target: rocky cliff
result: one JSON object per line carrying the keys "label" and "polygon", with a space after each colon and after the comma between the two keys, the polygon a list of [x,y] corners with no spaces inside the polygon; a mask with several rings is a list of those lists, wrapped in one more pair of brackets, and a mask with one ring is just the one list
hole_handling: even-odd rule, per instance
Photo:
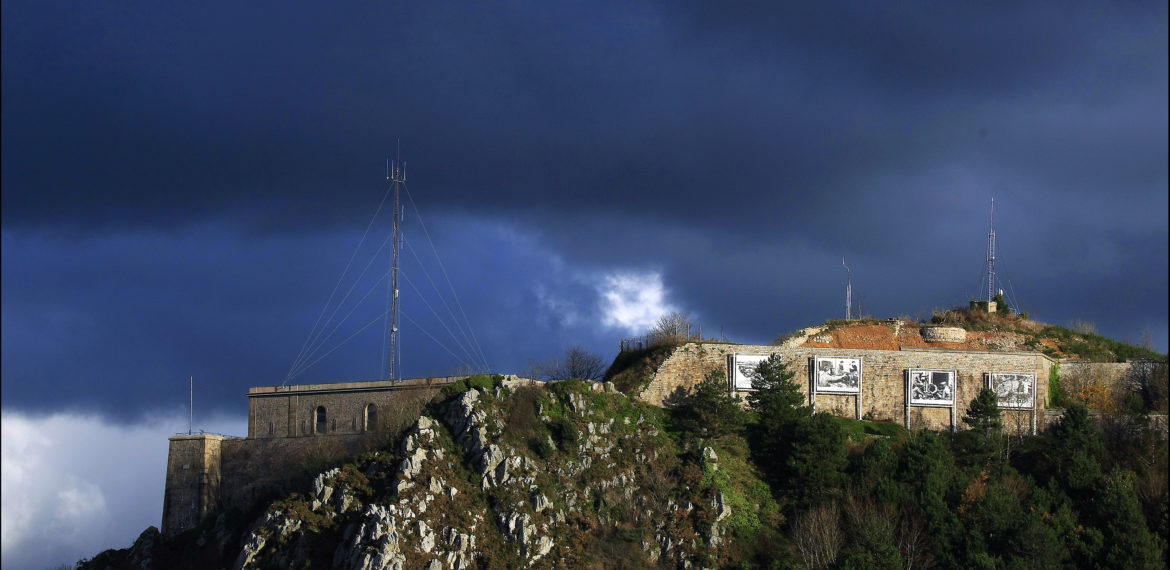
{"label": "rocky cliff", "polygon": [[[743,500],[743,486],[766,488],[738,453],[699,446],[686,453],[664,430],[664,410],[629,399],[608,385],[571,381],[547,386],[473,388],[431,405],[392,449],[373,451],[320,473],[309,488],[268,504],[261,513],[232,522],[230,514],[213,517],[201,527],[167,542],[149,530],[130,550],[105,552],[88,563],[89,568],[135,567],[333,568],[370,569],[512,567],[636,567],[640,566],[703,567],[727,562],[726,537],[733,526],[758,525],[759,501]],[[720,472],[721,456],[735,468]]]}

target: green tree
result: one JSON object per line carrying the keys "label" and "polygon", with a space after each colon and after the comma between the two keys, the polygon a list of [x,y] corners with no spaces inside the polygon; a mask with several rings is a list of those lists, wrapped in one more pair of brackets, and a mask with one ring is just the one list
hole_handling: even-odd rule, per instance
{"label": "green tree", "polygon": [[891,508],[869,500],[853,498],[847,505],[847,537],[840,561],[839,567],[845,569],[879,569],[900,570],[907,567],[898,548],[897,513]]}
{"label": "green tree", "polygon": [[873,496],[884,505],[898,505],[908,496],[906,489],[892,477],[897,471],[899,459],[888,438],[878,438],[870,442],[862,453],[854,456],[855,466],[852,470],[854,474],[853,480],[862,496]]}
{"label": "green tree", "polygon": [[804,404],[805,398],[798,385],[792,381],[794,376],[780,356],[774,354],[759,364],[753,373],[752,382],[753,391],[747,395],[749,407],[758,414],[758,421],[752,441],[753,447],[753,459],[775,484],[784,481],[785,459],[789,453],[793,437],[793,429],[797,421],[811,416],[811,408]]}
{"label": "green tree", "polygon": [[797,504],[805,506],[814,506],[826,503],[837,497],[844,482],[844,469],[847,462],[844,432],[829,412],[821,412],[796,420],[792,426],[791,441],[785,462],[785,485]]}
{"label": "green tree", "polygon": [[1063,407],[1065,398],[1064,392],[1060,380],[1059,363],[1054,363],[1050,369],[1049,374],[1049,405],[1055,407]]}
{"label": "green tree", "polygon": [[716,438],[723,435],[740,431],[744,421],[742,409],[730,392],[725,373],[719,370],[715,370],[708,373],[687,398],[678,411],[681,427],[687,432],[700,437]]}
{"label": "green tree", "polygon": [[998,405],[996,392],[988,388],[983,388],[975,399],[971,401],[968,410],[962,420],[974,430],[982,434],[986,439],[990,440],[992,436],[999,433],[1002,429],[1002,422],[1001,415]]}
{"label": "green tree", "polygon": [[811,408],[804,404],[806,398],[797,384],[793,381],[794,373],[790,371],[779,355],[774,354],[758,365],[753,374],[751,385],[753,391],[748,394],[747,399],[750,408],[759,414],[761,430],[770,435],[780,435],[785,426],[800,418],[811,416]]}
{"label": "green tree", "polygon": [[1105,453],[1101,432],[1095,424],[1086,407],[1077,402],[1067,407],[1059,422],[1051,430],[1053,444],[1048,447],[1047,454],[1050,464],[1054,467],[1053,472],[1068,491],[1091,495],[1103,476],[1102,463]]}
{"label": "green tree", "polygon": [[1141,512],[1136,492],[1133,487],[1133,477],[1131,472],[1119,470],[1105,478],[1100,494],[1099,510],[1096,518],[1103,523],[1098,526],[1103,530],[1106,547],[1104,551],[1104,566],[1114,568],[1165,568],[1155,536],[1150,533],[1145,519]]}
{"label": "green tree", "polygon": [[1008,303],[1004,297],[1002,292],[998,292],[993,298],[993,302],[997,303],[996,313],[1011,314],[1012,311]]}
{"label": "green tree", "polygon": [[954,457],[942,436],[935,432],[923,431],[916,434],[904,446],[898,473],[898,478],[913,490],[913,499],[929,530],[933,552],[942,567],[961,567],[958,556],[962,527],[956,515],[947,502],[947,497],[956,469]]}

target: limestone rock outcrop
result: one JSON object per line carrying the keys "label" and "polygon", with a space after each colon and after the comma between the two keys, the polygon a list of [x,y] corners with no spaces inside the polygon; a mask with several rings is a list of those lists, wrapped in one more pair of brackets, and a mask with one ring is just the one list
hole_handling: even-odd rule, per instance
{"label": "limestone rock outcrop", "polygon": [[[710,566],[718,557],[734,507],[732,499],[708,481],[691,489],[671,477],[683,460],[698,472],[721,473],[720,453],[710,446],[681,460],[681,450],[662,430],[662,412],[622,395],[606,384],[573,382],[550,388],[540,386],[473,388],[432,406],[397,439],[394,448],[367,452],[350,463],[325,469],[310,478],[302,491],[270,503],[243,531],[215,565],[240,569],[326,567],[353,570],[376,570],[417,568],[461,570],[484,566],[541,567],[578,567],[592,563],[599,550],[620,550],[642,563],[681,567]],[[135,546],[139,569],[161,567],[150,555],[158,552],[156,531],[144,533]]]}

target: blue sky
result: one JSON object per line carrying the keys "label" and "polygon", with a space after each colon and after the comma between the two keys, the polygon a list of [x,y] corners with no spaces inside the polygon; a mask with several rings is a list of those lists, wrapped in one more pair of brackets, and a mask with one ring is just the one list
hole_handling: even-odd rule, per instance
{"label": "blue sky", "polygon": [[[709,335],[755,343],[844,314],[842,256],[852,268],[854,300],[867,315],[921,317],[979,295],[990,201],[995,199],[1001,277],[1022,309],[1047,322],[1092,321],[1103,334],[1167,350],[1167,9],[1165,3],[1113,5],[1092,3],[736,5],[697,3],[528,3],[403,6],[368,1],[339,8],[294,2],[271,6],[215,2],[185,5],[13,2],[2,4],[2,397],[5,419],[5,565],[22,547],[9,542],[9,471],[33,459],[9,449],[9,422],[72,418],[130,430],[176,424],[182,429],[188,376],[195,376],[198,417],[243,418],[246,387],[282,383],[386,190],[384,161],[399,147],[409,166],[403,273],[415,286],[402,285],[402,372],[408,376],[457,373],[475,353],[495,371],[517,373],[578,343],[611,359],[622,337],[640,334],[663,310],[689,311]],[[376,378],[381,372],[381,326],[377,323],[294,379],[301,383]],[[383,311],[383,293],[374,293],[336,333],[345,336]],[[354,294],[370,293],[388,264],[377,259]],[[126,545],[148,523],[127,517]],[[384,240],[387,217],[380,217],[370,241]]]}

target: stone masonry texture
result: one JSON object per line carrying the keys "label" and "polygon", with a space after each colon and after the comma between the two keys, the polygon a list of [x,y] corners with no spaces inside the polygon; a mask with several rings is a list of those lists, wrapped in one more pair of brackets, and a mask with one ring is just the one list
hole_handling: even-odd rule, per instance
{"label": "stone masonry texture", "polygon": [[164,498],[162,529],[163,536],[171,536],[194,527],[208,513],[217,507],[221,480],[221,446],[224,436],[199,434],[170,437],[170,442]]}
{"label": "stone masonry texture", "polygon": [[[985,384],[985,374],[995,372],[1031,373],[1035,375],[1036,429],[1044,429],[1044,412],[1048,396],[1048,373],[1054,361],[1039,352],[1001,352],[905,347],[901,350],[876,350],[738,345],[717,343],[688,343],[677,348],[659,367],[648,386],[639,395],[641,399],[656,405],[669,405],[688,393],[710,371],[719,370],[731,377],[728,358],[734,354],[763,355],[780,354],[794,374],[794,380],[808,396],[810,383],[810,360],[816,357],[845,357],[862,359],[861,405],[860,416],[907,425],[907,371],[913,369],[953,370],[957,372],[955,428],[962,429],[961,419],[971,401]],[[914,429],[951,429],[951,408],[911,407],[909,426]],[[855,395],[829,394],[819,393],[816,397],[816,409],[844,417],[857,416]],[[1004,410],[1004,425],[1009,431],[1032,430],[1033,410]]]}

